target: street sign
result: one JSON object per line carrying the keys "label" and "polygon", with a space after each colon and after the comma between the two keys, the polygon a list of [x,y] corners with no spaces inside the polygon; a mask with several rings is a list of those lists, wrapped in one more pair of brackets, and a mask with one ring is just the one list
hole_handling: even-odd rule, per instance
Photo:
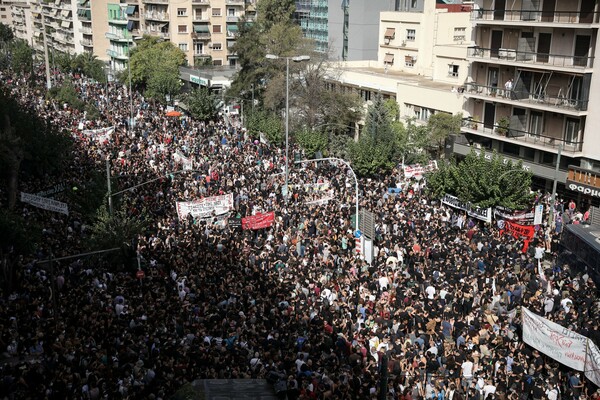
{"label": "street sign", "polygon": [[354,234],[355,238],[360,238],[362,236],[362,232],[360,230],[356,230]]}
{"label": "street sign", "polygon": [[362,208],[359,212],[359,230],[367,237],[371,239],[375,239],[375,214]]}
{"label": "street sign", "polygon": [[136,277],[139,279],[143,279],[145,276],[145,272],[142,270],[138,270],[136,274]]}

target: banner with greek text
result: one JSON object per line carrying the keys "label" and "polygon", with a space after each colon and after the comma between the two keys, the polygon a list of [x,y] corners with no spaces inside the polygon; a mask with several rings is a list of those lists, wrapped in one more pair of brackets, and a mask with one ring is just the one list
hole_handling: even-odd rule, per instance
{"label": "banner with greek text", "polygon": [[108,128],[103,128],[91,130],[83,130],[82,133],[87,136],[91,137],[98,141],[98,142],[103,143],[109,140],[111,135],[114,131],[115,127],[106,127]]}
{"label": "banner with greek text", "polygon": [[186,157],[181,153],[179,152],[175,152],[172,157],[177,164],[181,164],[184,170],[192,170],[193,168],[192,160]]}
{"label": "banner with greek text", "polygon": [[438,162],[434,160],[429,162],[429,164],[425,165],[416,164],[414,165],[404,165],[403,168],[405,178],[409,179],[413,177],[420,177],[427,172],[433,171],[438,169],[437,163]]}
{"label": "banner with greek text", "polygon": [[600,387],[600,351],[596,345],[594,344],[592,340],[588,339],[587,344],[588,351],[587,351],[585,359],[585,368],[584,372],[587,379],[588,379],[596,385]]}
{"label": "banner with greek text", "polygon": [[59,183],[49,188],[43,190],[34,194],[37,196],[44,197],[50,197],[55,194],[62,192],[66,189],[67,186],[66,183]]}
{"label": "banner with greek text", "polygon": [[452,195],[447,194],[441,199],[442,203],[447,205],[467,212],[468,215],[472,217],[486,222],[491,223],[492,211],[491,207],[485,209],[477,207],[473,205],[469,202],[464,202]]}
{"label": "banner with greek text", "polygon": [[586,351],[588,339],[584,336],[572,331],[533,313],[523,306],[522,311],[522,316],[523,338],[524,342],[546,355],[563,364],[578,371],[583,371],[586,363]]}
{"label": "banner with greek text", "polygon": [[313,200],[305,202],[305,204],[310,205],[322,205],[326,204],[331,200],[334,198],[331,196],[327,196],[320,199]]}
{"label": "banner with greek text", "polygon": [[243,218],[242,219],[242,229],[247,230],[245,229],[250,229],[254,230],[266,228],[271,226],[274,222],[274,212],[267,213],[259,213],[255,215]]}
{"label": "banner with greek text", "polygon": [[520,224],[525,225],[533,225],[534,221],[535,215],[534,211],[521,211],[513,210],[500,206],[494,207],[494,218],[498,220],[499,219],[506,220]]}
{"label": "banner with greek text", "polygon": [[231,211],[234,207],[233,194],[229,194],[225,195],[209,197],[187,202],[177,202],[176,204],[178,217],[181,220],[185,219],[188,215],[192,215],[193,218],[203,219],[225,214]]}
{"label": "banner with greek text", "polygon": [[21,196],[20,200],[25,203],[27,203],[35,207],[50,211],[61,213],[69,216],[68,206],[66,203],[60,202],[52,199],[39,196],[32,194],[21,192]]}

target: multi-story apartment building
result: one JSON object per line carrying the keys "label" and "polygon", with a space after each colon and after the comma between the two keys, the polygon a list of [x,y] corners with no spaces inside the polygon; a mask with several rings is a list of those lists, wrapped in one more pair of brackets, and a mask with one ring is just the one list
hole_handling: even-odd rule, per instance
{"label": "multi-story apartment building", "polygon": [[0,0],[0,23],[10,26],[12,25],[12,20],[11,7],[10,7],[12,2],[9,2],[5,0]]}
{"label": "multi-story apartment building", "polygon": [[304,36],[314,40],[317,51],[327,54],[330,59],[347,61],[362,60],[375,60],[377,56],[377,41],[379,14],[382,11],[393,11],[395,2],[385,1],[355,0],[296,0],[296,16],[303,31]]}
{"label": "multi-story apartment building", "polygon": [[413,120],[418,124],[425,124],[430,116],[439,112],[455,114],[463,111],[464,97],[462,87],[467,78],[468,72],[467,51],[470,44],[471,27],[469,21],[469,7],[458,7],[438,5],[432,2],[416,2],[414,7],[408,7],[406,11],[381,12],[378,33],[378,56],[376,62],[370,60],[342,62],[331,69],[330,77],[335,86],[358,93],[368,103],[376,95],[394,99],[398,102],[400,117],[404,120]]}
{"label": "multi-story apartment building", "polygon": [[[254,21],[256,0],[56,0],[48,1],[26,0],[2,0],[2,9],[5,3],[12,3],[8,14],[19,23],[12,24],[18,36],[28,40],[38,52],[43,50],[43,28],[45,24],[49,49],[74,54],[90,52],[107,62],[111,69],[120,70],[126,67],[130,46],[145,34],[155,36],[172,42],[185,52],[189,65],[219,65],[236,66],[237,56],[231,50],[238,34],[238,23],[244,15],[247,21]],[[27,14],[28,6],[32,12]]]}
{"label": "multi-story apartment building", "polygon": [[26,40],[30,43],[34,33],[31,10],[29,5],[26,1],[20,0],[3,0],[0,2],[2,5],[1,7],[6,9],[11,15],[10,19],[4,23],[11,26],[16,37]]}
{"label": "multi-story apartment building", "polygon": [[[473,119],[462,128],[469,145],[454,145],[455,153],[464,154],[472,146],[488,151],[496,150],[507,158],[523,160],[525,164],[534,174],[538,187],[549,189],[556,177],[561,190],[566,182],[570,164],[585,170],[600,171],[600,137],[594,130],[600,122],[600,78],[594,70],[595,55],[599,51],[598,30],[600,23],[597,0],[545,0],[541,1],[523,0],[477,0],[471,15],[474,45],[469,48],[468,56],[471,66],[465,92],[465,110]],[[559,169],[557,176],[554,169],[558,161]]]}

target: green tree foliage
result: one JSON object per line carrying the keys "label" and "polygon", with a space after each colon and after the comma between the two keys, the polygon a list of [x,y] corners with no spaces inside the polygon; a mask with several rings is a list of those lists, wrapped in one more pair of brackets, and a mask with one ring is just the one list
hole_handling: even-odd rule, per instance
{"label": "green tree foliage", "polygon": [[285,136],[280,117],[273,113],[268,111],[261,110],[250,114],[249,115],[246,122],[247,128],[253,137],[259,137],[260,132],[264,133],[269,142],[281,144]]}
{"label": "green tree foliage", "polygon": [[143,214],[136,216],[131,215],[125,207],[115,210],[114,214],[111,215],[104,204],[98,209],[95,220],[91,228],[91,233],[88,244],[89,250],[104,250],[114,248],[120,248],[123,250],[118,257],[124,263],[130,255],[132,242],[138,235],[142,233],[147,225],[147,222]]}
{"label": "green tree foliage", "polygon": [[18,73],[27,73],[32,71],[33,67],[33,50],[27,43],[27,42],[21,39],[16,39],[11,42],[10,50],[12,55],[11,60],[11,66],[13,70]]}
{"label": "green tree foliage", "polygon": [[409,119],[406,123],[406,125],[399,121],[392,122],[392,126],[395,132],[398,143],[399,153],[405,164],[425,163],[429,161],[429,156],[426,151],[429,141],[429,131],[427,127],[428,126],[416,124],[414,119]]}
{"label": "green tree foliage", "polygon": [[[160,41],[155,37],[145,35],[132,50],[130,59],[131,71],[131,79],[134,84],[144,89],[147,96],[160,101],[165,101],[165,95],[173,96],[179,93],[181,87],[181,83],[179,77],[179,67],[186,64],[186,60],[185,53],[179,49],[176,45],[171,42]],[[128,79],[128,73],[121,74],[122,79]]]}
{"label": "green tree foliage", "polygon": [[81,73],[87,77],[101,83],[105,83],[107,79],[105,71],[105,64],[94,55],[91,53],[85,52],[74,57],[69,55],[66,58],[71,60],[70,65],[70,71]]}
{"label": "green tree foliage", "polygon": [[454,195],[464,201],[468,201],[480,207],[486,208],[498,205],[517,210],[531,208],[533,198],[530,192],[532,174],[522,169],[522,161],[514,164],[511,162],[505,163],[502,157],[494,152],[490,160],[486,160],[484,151],[478,154],[473,150],[459,163],[440,164],[440,169],[428,175],[428,187],[432,195],[439,197],[446,193]]}
{"label": "green tree foliage", "polygon": [[214,119],[218,114],[218,100],[207,88],[201,87],[189,93],[186,99],[186,103],[189,108],[191,115],[196,119],[202,121],[209,121]]}
{"label": "green tree foliage", "polygon": [[435,151],[437,158],[440,158],[445,145],[445,141],[450,134],[455,134],[460,132],[462,121],[462,114],[458,114],[454,115],[440,112],[433,115],[429,118],[427,125],[429,132],[430,139],[429,140],[429,146]]}
{"label": "green tree foliage", "polygon": [[64,163],[71,156],[72,140],[69,134],[43,121],[29,109],[23,109],[8,93],[0,92],[0,178],[8,183],[8,190],[9,208],[15,207],[18,184],[20,174],[26,174],[41,178],[47,179],[62,168]]}
{"label": "green tree foliage", "polygon": [[365,128],[358,142],[351,144],[349,151],[353,166],[357,172],[363,175],[370,175],[391,170],[398,162],[399,149],[396,134],[392,126],[392,122],[387,109],[381,97],[377,96],[368,110],[365,123]]}
{"label": "green tree foliage", "polygon": [[388,111],[389,116],[393,121],[397,121],[399,119],[400,113],[399,109],[399,105],[395,99],[391,98],[384,100],[384,105]]}
{"label": "green tree foliage", "polygon": [[8,25],[1,23],[0,24],[0,42],[2,42],[7,43],[12,41],[13,40],[14,36],[12,29]]}
{"label": "green tree foliage", "polygon": [[305,151],[311,158],[316,152],[320,151],[322,152],[326,150],[328,145],[328,136],[326,132],[313,131],[306,129],[302,129],[302,130],[295,132],[293,136],[295,140]]}
{"label": "green tree foliage", "polygon": [[84,110],[85,104],[79,97],[79,95],[72,81],[67,79],[63,83],[61,86],[55,86],[50,89],[47,94],[48,97],[54,100],[61,105],[65,103],[76,109],[80,110]]}

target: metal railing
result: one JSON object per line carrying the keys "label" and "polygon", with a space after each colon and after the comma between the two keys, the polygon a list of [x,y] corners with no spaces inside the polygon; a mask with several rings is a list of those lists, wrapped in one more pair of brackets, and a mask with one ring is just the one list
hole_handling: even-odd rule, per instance
{"label": "metal railing", "polygon": [[596,12],[582,13],[578,11],[556,11],[550,12],[539,10],[502,10],[481,9],[471,11],[471,20],[498,21],[519,22],[566,23],[576,23],[583,24],[598,23],[600,20],[600,13]]}
{"label": "metal railing", "polygon": [[463,118],[462,124],[463,128],[487,135],[493,135],[500,136],[516,140],[521,142],[558,149],[562,146],[567,151],[577,152],[582,150],[583,141],[572,141],[561,138],[553,137],[512,128],[495,124],[487,124],[472,118]]}
{"label": "metal railing", "polygon": [[163,21],[169,20],[169,14],[165,12],[149,11],[147,11],[143,16],[147,19]]}
{"label": "metal railing", "polygon": [[466,83],[466,93],[489,97],[495,99],[501,98],[513,101],[526,101],[553,107],[580,110],[587,110],[588,103],[588,99],[572,99],[565,96],[556,96],[550,95],[546,92],[540,92],[536,93],[527,91],[508,90],[494,86],[484,85],[476,82]]}
{"label": "metal railing", "polygon": [[494,60],[504,60],[528,64],[538,64],[559,67],[588,68],[593,68],[594,57],[583,56],[565,55],[520,51],[520,50],[504,48],[492,49],[475,46],[469,47],[467,57]]}
{"label": "metal railing", "polygon": [[142,0],[142,3],[147,4],[159,3],[162,4],[168,4],[169,2],[169,0]]}

